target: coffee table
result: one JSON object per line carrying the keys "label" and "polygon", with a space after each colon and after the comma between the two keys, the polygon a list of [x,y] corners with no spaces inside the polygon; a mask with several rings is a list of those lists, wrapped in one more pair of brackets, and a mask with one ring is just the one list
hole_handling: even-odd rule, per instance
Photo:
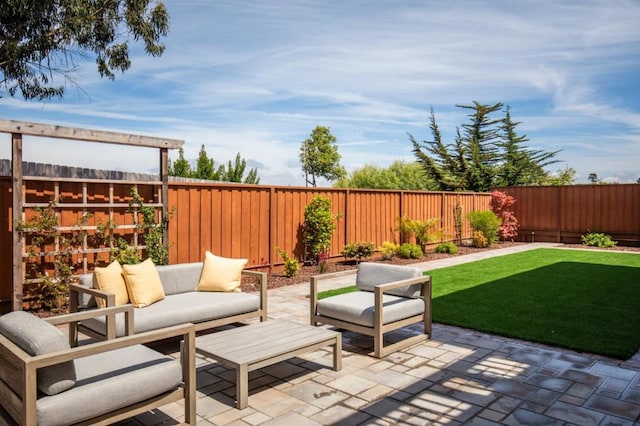
{"label": "coffee table", "polygon": [[274,319],[196,337],[196,352],[220,362],[236,370],[236,396],[238,409],[246,408],[248,404],[248,372],[286,360],[301,354],[311,352],[326,346],[333,346],[333,369],[338,372],[341,368],[341,358],[342,342],[340,333],[296,322]]}

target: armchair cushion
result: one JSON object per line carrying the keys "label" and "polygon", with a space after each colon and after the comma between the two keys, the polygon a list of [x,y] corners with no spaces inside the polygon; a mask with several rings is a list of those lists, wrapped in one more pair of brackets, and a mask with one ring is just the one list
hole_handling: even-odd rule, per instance
{"label": "armchair cushion", "polygon": [[[363,291],[373,292],[375,286],[408,279],[421,277],[424,273],[420,269],[397,265],[378,264],[371,262],[364,262],[359,264],[356,277],[356,286]],[[397,288],[384,293],[386,293],[402,297],[408,297],[415,298],[420,296],[421,284],[415,284],[409,286]]]}
{"label": "armchair cushion", "polygon": [[[95,267],[94,272],[93,283],[94,287],[105,292],[114,293],[116,297],[116,305],[123,305],[129,303],[129,297],[121,265],[117,260],[115,260],[106,267]],[[105,303],[103,299],[96,300],[99,307],[103,308],[105,307]]]}
{"label": "armchair cushion", "polygon": [[[318,301],[317,306],[317,313],[323,316],[371,328],[374,327],[374,303],[375,293],[368,291],[358,291],[329,297]],[[413,316],[424,313],[425,307],[424,300],[417,298],[408,298],[385,294],[383,296],[383,316],[382,320],[383,324],[387,324]]]}
{"label": "armchair cushion", "polygon": [[[70,348],[67,338],[64,333],[51,324],[33,315],[23,311],[14,311],[0,317],[0,333],[31,356],[35,356],[65,350]],[[76,372],[73,360],[64,363],[38,369],[37,376],[38,389],[48,395],[54,395],[72,388],[76,381]]]}
{"label": "armchair cushion", "polygon": [[39,398],[37,402],[37,413],[38,425],[61,425],[74,424],[101,414],[105,414],[155,396],[179,386],[182,380],[182,374],[180,362],[142,345],[137,345],[76,359],[77,384],[74,388],[57,395]]}
{"label": "armchair cushion", "polygon": [[219,257],[206,250],[204,263],[199,283],[198,282],[197,291],[240,292],[242,270],[247,265],[248,259],[236,259]]}
{"label": "armchair cushion", "polygon": [[152,260],[149,258],[138,264],[123,266],[123,272],[127,286],[130,301],[135,307],[142,308],[150,305],[160,300],[164,299],[165,295],[160,277]]}

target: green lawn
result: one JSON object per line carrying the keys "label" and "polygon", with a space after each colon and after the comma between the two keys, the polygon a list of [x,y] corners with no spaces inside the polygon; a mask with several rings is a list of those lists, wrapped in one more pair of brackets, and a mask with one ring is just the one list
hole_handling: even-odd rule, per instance
{"label": "green lawn", "polygon": [[539,249],[506,256],[497,257],[427,272],[433,279],[433,322],[449,324],[495,334],[564,347],[626,360],[640,348],[640,254],[553,249]]}

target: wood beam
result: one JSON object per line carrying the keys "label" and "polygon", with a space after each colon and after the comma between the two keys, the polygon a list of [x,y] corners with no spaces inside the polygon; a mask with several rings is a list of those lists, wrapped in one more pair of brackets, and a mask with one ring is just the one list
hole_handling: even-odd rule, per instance
{"label": "wood beam", "polygon": [[22,134],[13,132],[12,137],[12,215],[11,219],[12,227],[13,248],[12,265],[12,311],[22,310],[23,294],[23,261],[22,257],[23,249],[22,238],[18,231],[18,224],[22,219],[23,192],[22,177]]}

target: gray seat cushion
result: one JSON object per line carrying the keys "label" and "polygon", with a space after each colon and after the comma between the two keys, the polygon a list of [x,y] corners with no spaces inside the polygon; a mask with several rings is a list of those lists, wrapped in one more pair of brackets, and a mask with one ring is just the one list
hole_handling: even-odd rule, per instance
{"label": "gray seat cushion", "polygon": [[[386,284],[397,281],[420,277],[424,274],[420,269],[398,265],[388,265],[369,262],[363,262],[358,267],[356,278],[356,285],[360,290],[367,291],[374,291],[374,287],[381,284]],[[421,284],[413,285],[390,290],[388,294],[404,297],[420,297]]]}
{"label": "gray seat cushion", "polygon": [[[338,295],[319,300],[317,306],[317,313],[323,316],[367,327],[374,327],[374,293],[366,291],[357,291],[355,292]],[[423,299],[419,298],[408,298],[385,294],[383,297],[383,324],[388,324],[403,319],[424,313],[425,307]]]}
{"label": "gray seat cushion", "polygon": [[[53,325],[31,314],[21,311],[15,311],[0,317],[0,333],[31,356],[42,355],[65,350],[70,348],[67,336]],[[40,391],[48,395],[53,395],[73,387],[76,379],[76,373],[73,360],[64,363],[42,368],[37,371],[37,386]]]}
{"label": "gray seat cushion", "polygon": [[37,401],[37,425],[68,425],[98,416],[162,394],[177,388],[182,382],[182,368],[180,362],[141,345],[137,345],[82,358],[76,360],[77,383],[73,388],[57,395],[40,397]]}
{"label": "gray seat cushion", "polygon": [[[260,299],[258,295],[246,293],[204,292],[192,292],[174,294],[167,296],[162,300],[146,307],[134,309],[134,316],[135,332],[137,333],[190,322],[197,323],[258,310],[260,306]],[[106,318],[100,317],[81,322],[87,327],[104,335]],[[124,336],[124,315],[116,315],[116,336]]]}

